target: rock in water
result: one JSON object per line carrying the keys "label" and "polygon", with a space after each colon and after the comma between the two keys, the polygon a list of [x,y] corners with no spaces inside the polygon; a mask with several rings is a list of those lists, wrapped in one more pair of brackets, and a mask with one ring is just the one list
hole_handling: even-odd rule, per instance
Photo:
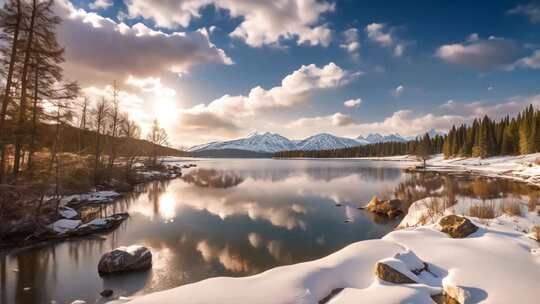
{"label": "rock in water", "polygon": [[151,268],[152,264],[152,253],[145,247],[137,245],[132,245],[127,247],[122,246],[104,254],[100,260],[98,266],[98,271],[100,275],[104,275],[119,272],[135,270],[139,270]]}
{"label": "rock in water", "polygon": [[402,204],[399,199],[395,199],[380,201],[375,195],[371,200],[366,207],[367,210],[377,214],[386,216],[390,218],[394,218],[402,214],[401,206]]}
{"label": "rock in water", "polygon": [[113,295],[113,291],[110,289],[106,289],[104,290],[99,294],[103,297],[109,297]]}
{"label": "rock in water", "polygon": [[447,215],[439,220],[439,226],[441,227],[441,231],[446,233],[453,238],[464,238],[478,230],[478,227],[475,225],[467,218],[455,215]]}

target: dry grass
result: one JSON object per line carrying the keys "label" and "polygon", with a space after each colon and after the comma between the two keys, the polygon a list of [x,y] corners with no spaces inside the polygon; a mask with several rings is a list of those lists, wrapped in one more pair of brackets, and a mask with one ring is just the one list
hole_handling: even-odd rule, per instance
{"label": "dry grass", "polygon": [[491,203],[483,203],[481,204],[471,205],[469,208],[469,214],[470,216],[479,218],[484,219],[492,219],[496,217],[497,215],[496,208],[495,204]]}
{"label": "dry grass", "polygon": [[534,239],[540,242],[540,226],[535,226],[530,229],[530,233],[532,234]]}
{"label": "dry grass", "polygon": [[504,202],[501,207],[503,213],[504,213],[515,216],[520,216],[522,215],[520,203],[516,201],[512,201],[508,202]]}
{"label": "dry grass", "polygon": [[528,211],[533,212],[534,212],[539,204],[538,203],[538,197],[535,195],[530,195],[530,197],[528,203]]}

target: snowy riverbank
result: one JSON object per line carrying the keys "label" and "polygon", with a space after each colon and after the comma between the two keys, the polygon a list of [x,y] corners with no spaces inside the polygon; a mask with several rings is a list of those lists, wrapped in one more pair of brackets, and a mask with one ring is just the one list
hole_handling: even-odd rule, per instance
{"label": "snowy riverbank", "polygon": [[[477,231],[465,238],[452,238],[440,231],[440,225],[430,223],[420,226],[397,230],[378,240],[363,241],[352,244],[329,256],[313,261],[275,268],[253,276],[241,278],[219,277],[135,298],[129,304],[159,303],[317,303],[334,291],[340,291],[327,303],[353,303],[361,301],[368,303],[434,303],[432,297],[445,291],[467,303],[538,303],[537,291],[540,280],[540,251],[538,242],[528,237],[521,226],[532,227],[540,221],[536,212],[521,218],[522,226],[516,225],[517,217],[505,215],[488,221],[470,217],[471,222],[479,227]],[[393,284],[380,279],[375,275],[374,268],[378,262],[383,262],[400,271],[416,283],[408,284]],[[423,267],[422,261],[427,263],[429,271],[417,271]],[[412,219],[406,217],[403,224]]]}
{"label": "snowy riverbank", "polygon": [[[478,174],[483,176],[505,178],[511,179],[535,185],[540,186],[540,163],[536,164],[538,159],[540,162],[540,153],[534,153],[525,155],[492,157],[483,159],[479,158],[455,158],[445,159],[442,154],[435,155],[426,162],[426,171],[466,173]],[[413,167],[421,164],[416,157],[409,155],[402,155],[400,156],[380,157],[358,158],[359,159],[382,161],[394,161],[408,167]]]}

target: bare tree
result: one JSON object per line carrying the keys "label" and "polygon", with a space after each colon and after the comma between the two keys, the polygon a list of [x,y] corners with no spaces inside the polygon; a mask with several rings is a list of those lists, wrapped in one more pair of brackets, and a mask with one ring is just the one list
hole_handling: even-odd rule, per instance
{"label": "bare tree", "polygon": [[155,166],[157,165],[157,159],[160,151],[162,147],[161,146],[167,145],[168,141],[168,136],[165,130],[161,128],[157,119],[154,119],[151,130],[147,137],[147,140],[152,143],[152,165]]}
{"label": "bare tree", "polygon": [[[140,128],[135,121],[131,120],[127,114],[123,114],[121,121],[120,136],[124,139],[123,142],[124,145],[130,145],[133,139],[140,139]],[[134,163],[141,156],[142,152],[139,145],[134,145],[125,149],[126,165],[126,176],[129,176]]]}
{"label": "bare tree", "polygon": [[79,139],[78,148],[79,152],[80,152],[84,151],[86,147],[85,142],[85,135],[87,128],[87,121],[88,111],[89,99],[85,96],[82,100],[81,105],[80,103],[81,109],[81,111],[79,121],[79,136],[78,141]]}
{"label": "bare tree", "polygon": [[6,154],[5,145],[5,122],[8,104],[11,98],[11,94],[15,64],[17,58],[19,35],[21,24],[23,17],[22,9],[20,0],[11,0],[4,5],[4,8],[0,9],[0,27],[2,31],[0,35],[0,40],[7,41],[7,48],[3,48],[2,52],[8,63],[6,81],[0,112],[0,183],[4,183],[4,175]]}
{"label": "bare tree", "polygon": [[107,102],[104,96],[101,101],[97,103],[96,107],[93,111],[96,138],[95,141],[94,168],[94,181],[96,185],[100,183],[100,176],[99,171],[101,162],[101,158],[102,146],[101,148],[102,133],[107,121],[107,117],[109,110]]}
{"label": "bare tree", "polygon": [[110,112],[111,136],[112,145],[111,143],[111,153],[109,157],[109,169],[112,170],[114,163],[116,157],[117,149],[115,142],[117,139],[121,116],[119,106],[118,93],[119,93],[116,81],[114,81],[113,86],[113,98]]}
{"label": "bare tree", "polygon": [[27,97],[28,81],[27,81],[33,42],[34,36],[34,32],[38,7],[38,0],[32,0],[31,16],[30,17],[25,44],[24,55],[21,77],[21,91],[17,129],[15,140],[15,152],[13,170],[14,177],[17,178],[20,170],[20,166],[22,147],[22,139],[26,117],[26,101]]}

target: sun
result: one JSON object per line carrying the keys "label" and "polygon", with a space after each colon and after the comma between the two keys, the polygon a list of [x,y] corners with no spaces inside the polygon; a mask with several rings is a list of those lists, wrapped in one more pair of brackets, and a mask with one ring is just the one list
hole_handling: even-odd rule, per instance
{"label": "sun", "polygon": [[159,99],[154,100],[153,105],[154,114],[158,121],[164,127],[169,127],[173,125],[178,118],[178,109],[174,101],[165,98]]}

